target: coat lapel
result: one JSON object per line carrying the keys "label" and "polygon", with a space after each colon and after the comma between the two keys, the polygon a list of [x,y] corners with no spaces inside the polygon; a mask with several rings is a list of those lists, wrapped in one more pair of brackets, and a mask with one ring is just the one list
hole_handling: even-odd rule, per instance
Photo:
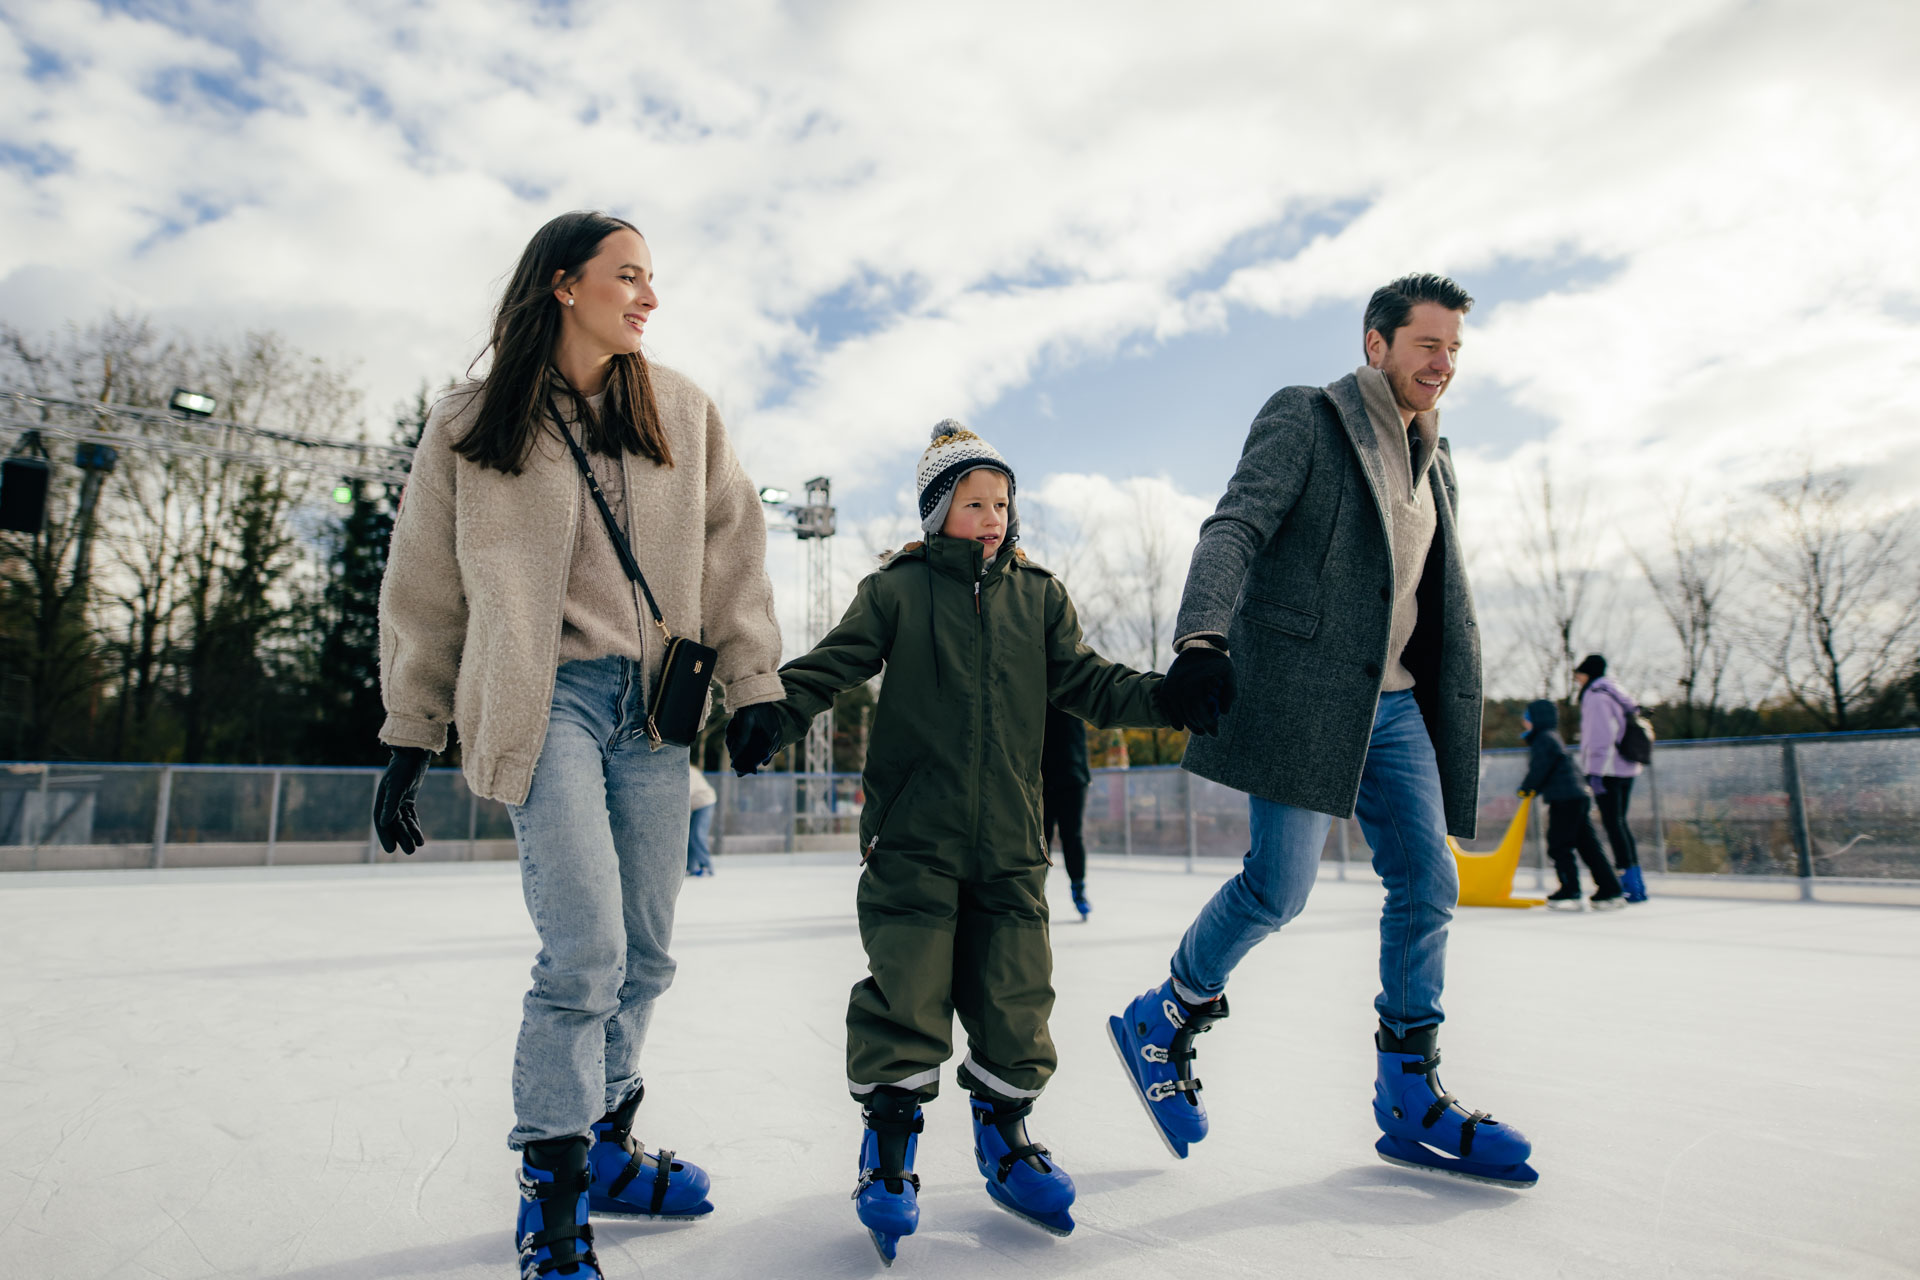
{"label": "coat lapel", "polygon": [[1385,470],[1379,443],[1363,401],[1355,375],[1350,374],[1325,387],[1325,391],[1335,408],[1362,468],[1374,501],[1375,513],[1387,544],[1391,546]]}

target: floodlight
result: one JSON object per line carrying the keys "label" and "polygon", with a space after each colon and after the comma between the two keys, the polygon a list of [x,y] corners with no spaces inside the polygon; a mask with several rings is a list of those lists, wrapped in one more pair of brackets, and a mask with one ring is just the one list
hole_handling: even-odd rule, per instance
{"label": "floodlight", "polygon": [[759,489],[759,497],[762,504],[775,505],[787,502],[791,496],[788,490],[770,486]]}
{"label": "floodlight", "polygon": [[218,406],[215,397],[181,388],[175,387],[169,402],[169,407],[177,412],[197,417],[210,417]]}

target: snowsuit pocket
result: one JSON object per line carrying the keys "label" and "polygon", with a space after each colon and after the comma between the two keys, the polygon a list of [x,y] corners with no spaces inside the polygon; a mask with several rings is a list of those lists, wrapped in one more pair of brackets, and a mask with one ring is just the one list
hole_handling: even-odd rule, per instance
{"label": "snowsuit pocket", "polygon": [[864,835],[861,845],[861,862],[863,867],[876,851],[889,819],[900,809],[900,803],[920,778],[922,771],[921,767],[917,766],[910,770],[903,781],[883,802],[868,805],[873,819],[868,823],[865,813],[861,824]]}

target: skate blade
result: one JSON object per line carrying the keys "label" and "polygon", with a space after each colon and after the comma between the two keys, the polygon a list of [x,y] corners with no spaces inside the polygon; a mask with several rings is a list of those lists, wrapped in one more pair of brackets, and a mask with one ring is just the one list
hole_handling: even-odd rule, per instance
{"label": "skate blade", "polygon": [[1591,902],[1590,909],[1594,911],[1604,911],[1621,909],[1626,906],[1628,901],[1625,897]]}
{"label": "skate blade", "polygon": [[871,1242],[883,1266],[891,1268],[896,1260],[898,1237],[889,1236],[869,1228],[868,1233]]}
{"label": "skate blade", "polygon": [[1376,1153],[1385,1163],[1414,1171],[1513,1190],[1523,1190],[1533,1188],[1538,1182],[1538,1173],[1525,1163],[1509,1167],[1518,1177],[1507,1178],[1471,1171],[1447,1157],[1436,1156],[1434,1159],[1448,1161],[1443,1164],[1424,1163],[1393,1154],[1376,1146]]}
{"label": "skate blade", "polygon": [[1018,1208],[995,1192],[993,1185],[990,1181],[986,1186],[990,1198],[995,1205],[1011,1215],[1016,1217],[1055,1236],[1064,1238],[1070,1235],[1076,1225],[1070,1215],[1064,1210],[1049,1215],[1037,1215]]}
{"label": "skate blade", "polygon": [[1549,898],[1545,903],[1551,911],[1582,912],[1585,908],[1584,903],[1576,901],[1556,901]]}
{"label": "skate blade", "polygon": [[644,1221],[699,1221],[710,1215],[715,1208],[710,1202],[705,1200],[691,1209],[679,1212],[654,1214],[611,1201],[589,1198],[589,1213],[591,1217],[621,1220]]}
{"label": "skate blade", "polygon": [[1135,1097],[1140,1102],[1148,1117],[1154,1132],[1159,1136],[1170,1153],[1181,1160],[1188,1156],[1185,1145],[1178,1146],[1160,1123],[1133,1073],[1122,1039],[1121,1019],[1111,1016],[1108,1021],[1109,1038]]}

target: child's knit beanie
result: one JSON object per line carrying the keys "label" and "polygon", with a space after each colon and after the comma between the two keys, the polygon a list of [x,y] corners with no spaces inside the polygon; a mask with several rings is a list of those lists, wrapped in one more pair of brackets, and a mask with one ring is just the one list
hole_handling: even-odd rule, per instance
{"label": "child's knit beanie", "polygon": [[995,449],[958,421],[948,418],[933,427],[931,442],[919,461],[916,473],[919,512],[923,531],[930,535],[939,533],[946,521],[958,482],[967,473],[984,467],[1000,471],[1007,476],[1010,508],[1008,545],[1017,526],[1011,510],[1015,479],[1011,467]]}

